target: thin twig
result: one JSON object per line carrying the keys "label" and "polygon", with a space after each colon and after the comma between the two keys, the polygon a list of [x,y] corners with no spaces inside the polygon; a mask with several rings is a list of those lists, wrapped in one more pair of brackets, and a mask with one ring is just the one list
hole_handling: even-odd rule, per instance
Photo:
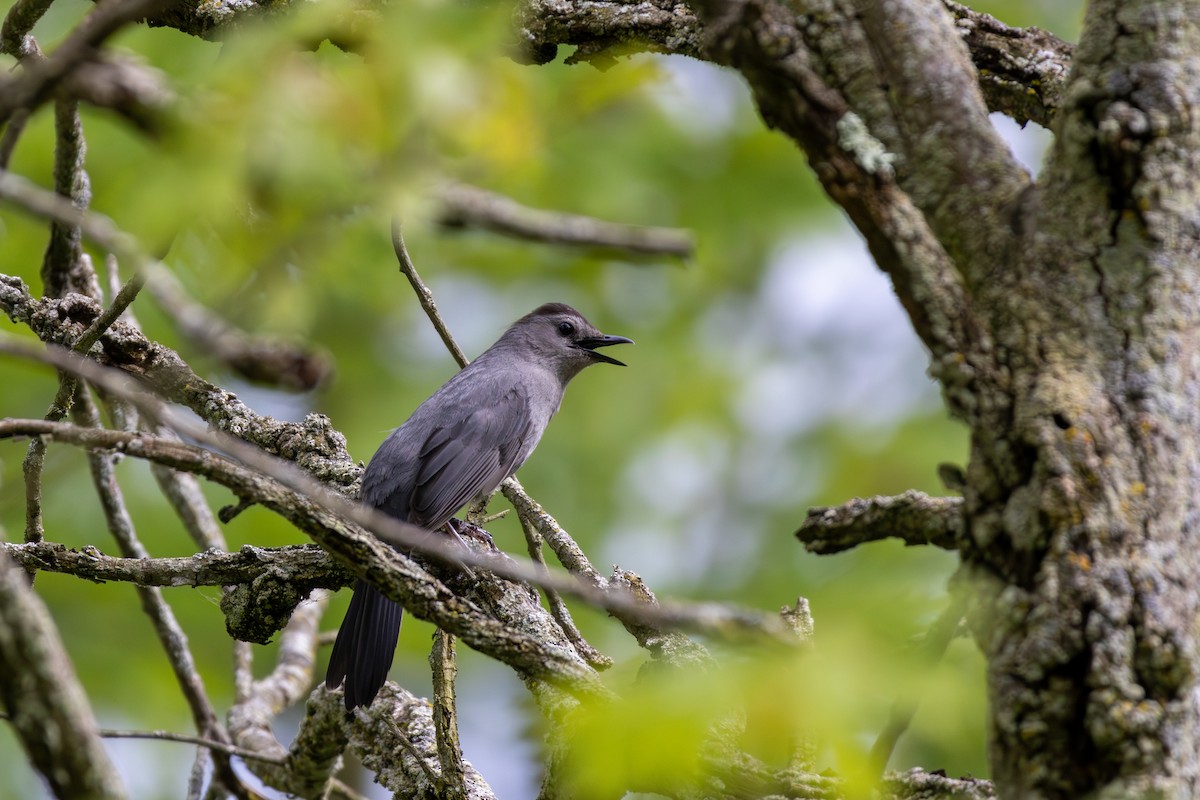
{"label": "thin twig", "polygon": [[87,352],[108,330],[115,323],[119,320],[131,303],[135,300],[145,283],[145,276],[141,273],[135,273],[125,284],[109,306],[89,327],[80,337],[72,349],[82,354]]}
{"label": "thin twig", "polygon": [[438,311],[432,293],[421,279],[412,260],[407,251],[402,235],[401,224],[398,218],[394,218],[391,227],[392,244],[398,260],[401,272],[406,276],[413,288],[422,307],[452,356],[460,367],[466,367],[470,361],[458,345]]}
{"label": "thin twig", "polygon": [[267,763],[282,763],[278,757],[267,756],[252,750],[200,736],[160,730],[148,731],[101,729],[98,734],[103,738],[122,739],[145,739],[169,741],[196,745],[231,756]]}

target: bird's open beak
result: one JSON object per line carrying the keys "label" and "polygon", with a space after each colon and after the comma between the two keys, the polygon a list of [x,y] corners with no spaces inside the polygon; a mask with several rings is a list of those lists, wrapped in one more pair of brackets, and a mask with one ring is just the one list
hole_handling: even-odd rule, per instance
{"label": "bird's open beak", "polygon": [[575,342],[576,346],[587,351],[595,360],[620,366],[627,366],[623,362],[604,354],[596,352],[596,348],[604,347],[623,343],[634,344],[633,340],[625,337],[609,335],[604,335],[597,337],[582,339]]}

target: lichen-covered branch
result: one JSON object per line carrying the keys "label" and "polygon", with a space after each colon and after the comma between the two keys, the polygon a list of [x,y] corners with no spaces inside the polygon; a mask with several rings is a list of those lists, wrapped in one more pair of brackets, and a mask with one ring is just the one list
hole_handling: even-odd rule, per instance
{"label": "lichen-covered branch", "polygon": [[16,562],[26,568],[68,574],[95,582],[119,581],[141,586],[183,587],[220,586],[252,583],[264,575],[273,575],[297,587],[297,591],[303,595],[316,588],[337,589],[351,584],[354,576],[317,545],[299,545],[281,548],[262,548],[246,545],[236,552],[208,551],[187,557],[127,558],[105,555],[93,547],[76,550],[53,542],[43,542],[19,544],[0,542],[0,549]]}
{"label": "lichen-covered branch", "polygon": [[[173,350],[146,338],[138,329],[118,322],[100,338],[98,360],[142,378],[163,398],[186,406],[215,428],[255,444],[268,452],[293,462],[334,486],[348,487],[356,481],[361,471],[349,457],[344,438],[323,415],[309,415],[303,423],[285,423],[257,414],[239,400],[237,396],[199,377]],[[34,298],[19,278],[0,274],[0,308],[11,320],[28,325],[43,341],[70,347],[102,311],[98,303],[75,294],[59,300]]]}
{"label": "lichen-covered branch", "polygon": [[990,110],[1004,113],[1019,123],[1034,122],[1049,129],[1061,105],[1066,82],[1074,52],[1074,46],[1049,32],[1035,27],[1021,28],[1010,26],[993,17],[951,0],[942,0],[955,18],[957,31],[966,44],[977,72],[979,85]]}
{"label": "lichen-covered branch", "polygon": [[[672,0],[645,0],[635,3],[624,0],[526,0],[519,4],[516,16],[523,56],[533,63],[546,63],[556,58],[558,45],[577,45],[572,61],[593,61],[604,67],[616,57],[634,51],[652,51],[709,59],[705,26],[689,6]],[[942,0],[956,19],[955,31],[967,47],[976,69],[978,83],[991,111],[1006,112],[1022,125],[1029,120],[1048,127],[1060,103],[1074,46],[1043,30],[1016,28],[952,0]],[[794,14],[811,13],[811,7],[804,7]]]}
{"label": "lichen-covered branch", "polygon": [[965,545],[963,499],[952,497],[934,497],[910,489],[901,495],[854,499],[840,506],[811,508],[805,520],[795,534],[808,551],[822,555],[841,552],[865,543],[896,537],[909,545],[931,545],[950,550],[957,550]]}

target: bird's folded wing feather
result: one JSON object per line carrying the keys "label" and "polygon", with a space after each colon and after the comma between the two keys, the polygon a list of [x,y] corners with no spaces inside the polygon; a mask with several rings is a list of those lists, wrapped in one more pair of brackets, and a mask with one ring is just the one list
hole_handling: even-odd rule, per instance
{"label": "bird's folded wing feather", "polygon": [[476,495],[493,489],[520,465],[516,463],[530,428],[530,415],[527,398],[518,389],[510,389],[497,402],[473,409],[456,421],[436,428],[429,434],[418,455],[419,465],[410,499],[410,522],[432,529],[439,528]]}

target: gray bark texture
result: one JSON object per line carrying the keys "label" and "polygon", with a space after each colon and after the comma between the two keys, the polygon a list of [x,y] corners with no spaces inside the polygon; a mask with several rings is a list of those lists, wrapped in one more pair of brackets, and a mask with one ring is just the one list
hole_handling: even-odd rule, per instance
{"label": "gray bark texture", "polygon": [[[656,50],[687,53],[730,66],[745,75],[764,120],[798,142],[830,196],[859,228],[928,347],[949,410],[971,428],[971,454],[960,489],[965,497],[953,530],[962,561],[955,585],[968,600],[970,627],[988,662],[991,761],[998,793],[1005,797],[1193,797],[1200,789],[1197,738],[1200,704],[1196,681],[1198,400],[1198,123],[1200,3],[1102,0],[1090,3],[1080,43],[1073,49],[1043,32],[1014,30],[956,4],[919,0],[777,2],[773,0],[704,0],[694,17],[667,3],[628,4],[529,0],[522,13],[526,45],[534,60],[547,60],[558,43],[579,44],[577,57],[595,60],[620,43],[640,39]],[[1050,125],[1056,139],[1039,180],[1031,181],[995,132],[986,114],[994,110]],[[927,527],[945,531],[945,512],[937,510]]]}

